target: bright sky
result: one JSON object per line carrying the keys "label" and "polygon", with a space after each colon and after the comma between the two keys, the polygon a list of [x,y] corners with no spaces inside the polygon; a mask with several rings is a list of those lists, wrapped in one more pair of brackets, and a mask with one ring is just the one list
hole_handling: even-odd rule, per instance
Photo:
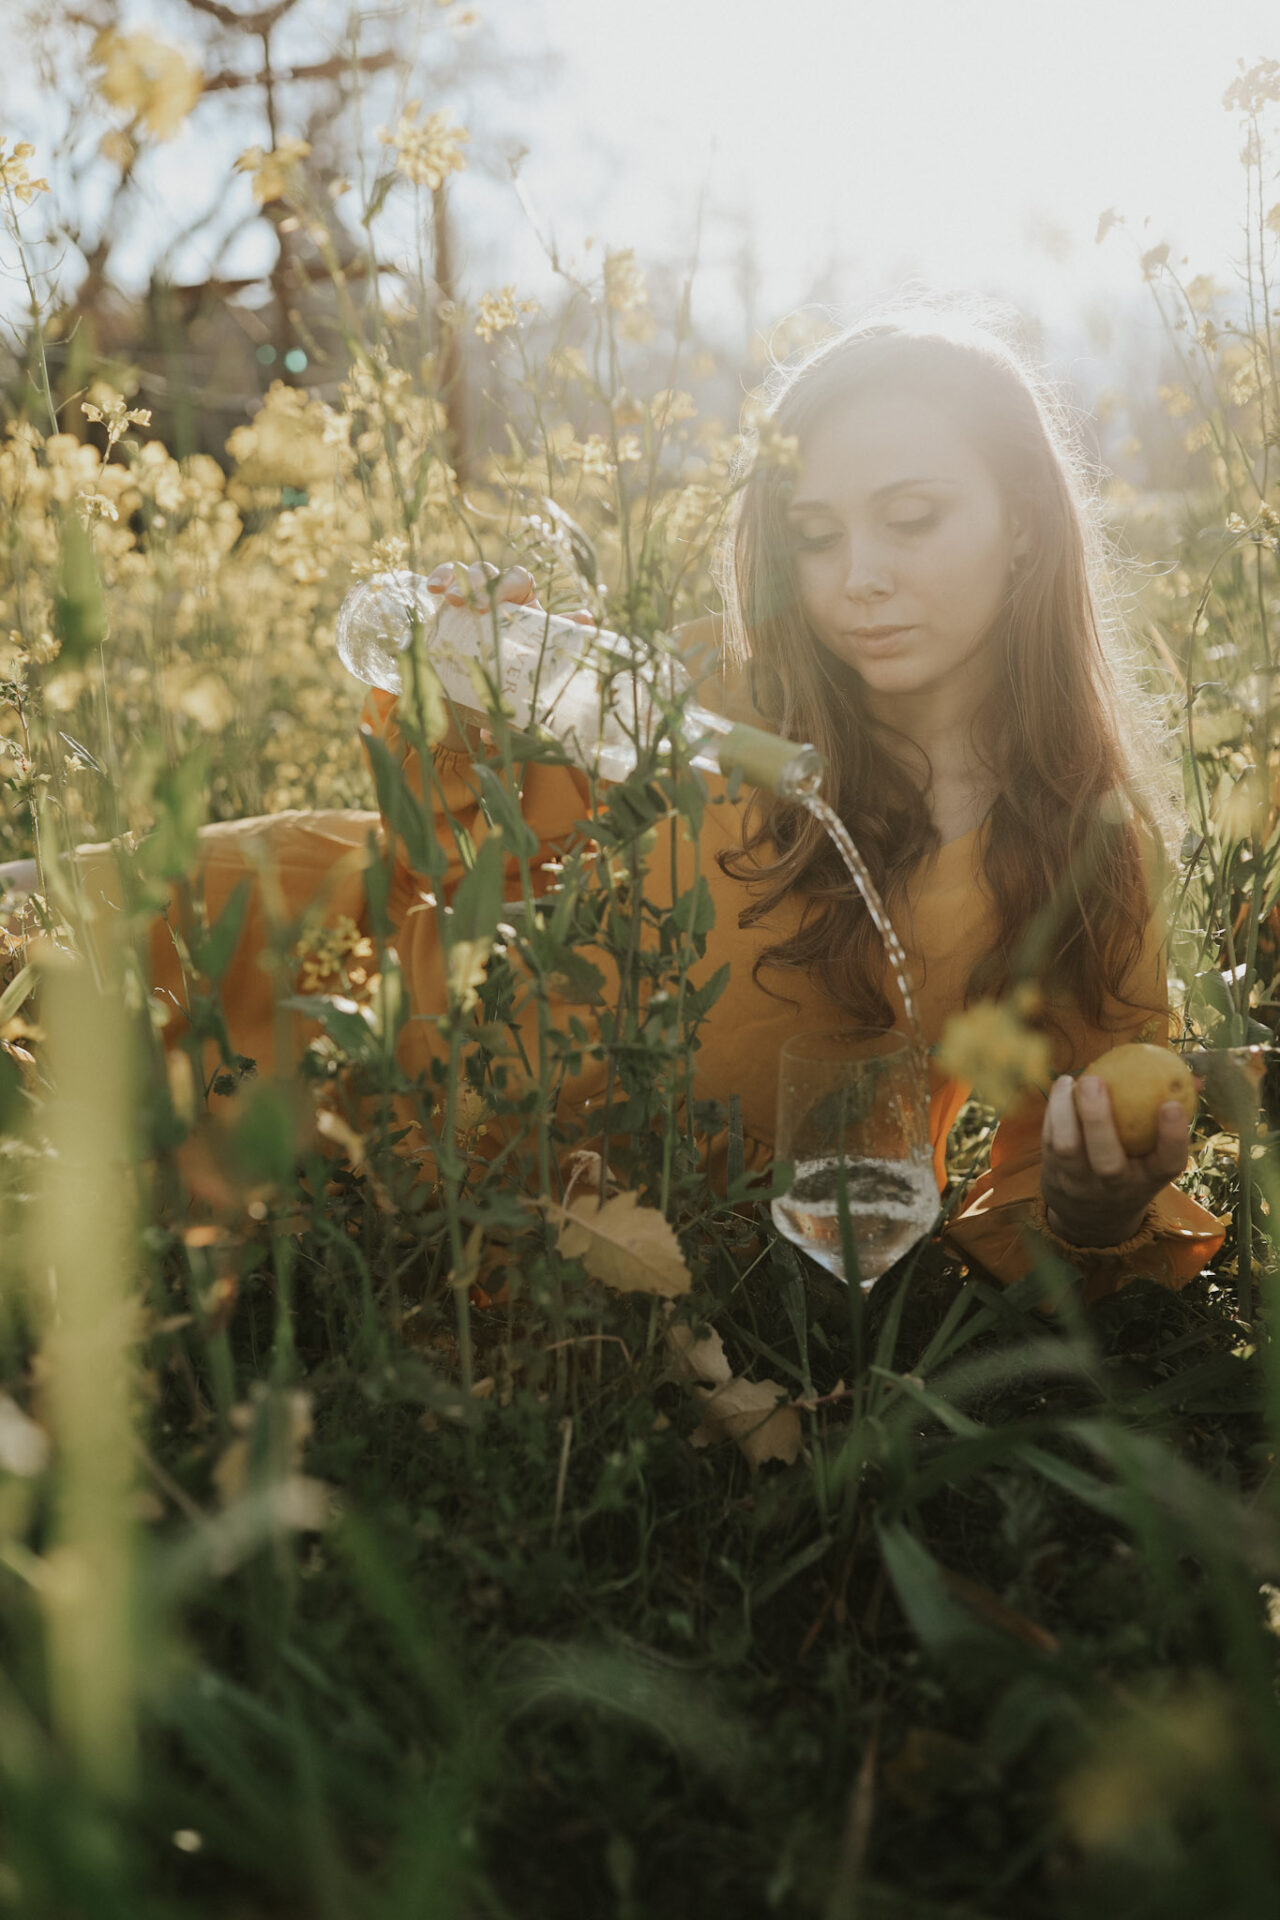
{"label": "bright sky", "polygon": [[[1229,276],[1231,258],[1242,258],[1243,171],[1238,117],[1219,104],[1241,58],[1280,57],[1280,16],[1273,0],[1233,0],[1228,7],[1187,0],[918,0],[908,7],[853,0],[540,0],[550,37],[573,61],[560,90],[567,105],[528,162],[528,178],[551,209],[578,208],[607,240],[659,251],[690,246],[696,197],[706,185],[712,209],[750,211],[762,267],[761,312],[775,315],[799,299],[833,255],[846,263],[847,298],[915,271],[935,282],[1020,292],[1049,317],[1063,317],[1097,289],[1129,297],[1140,278],[1122,234],[1094,246],[1099,213],[1114,204],[1146,247],[1166,239],[1198,269]],[[596,141],[634,156],[622,170],[590,163]],[[717,231],[708,250],[723,260],[728,236]],[[1056,260],[1036,238],[1037,228],[1056,237]]]}
{"label": "bright sky", "polygon": [[[561,70],[487,85],[476,103],[471,167],[453,183],[469,291],[511,280],[534,292],[546,274],[509,185],[478,164],[502,134],[529,147],[523,174],[549,228],[582,265],[584,237],[637,249],[642,260],[689,258],[700,196],[707,199],[698,317],[733,340],[744,312],[740,254],[749,228],[759,280],[749,300],[758,321],[775,318],[809,297],[829,267],[826,298],[853,304],[915,274],[938,286],[972,286],[1024,302],[1058,336],[1080,340],[1080,312],[1090,306],[1150,313],[1150,299],[1123,231],[1094,246],[1099,212],[1114,205],[1144,248],[1168,240],[1191,266],[1229,281],[1243,250],[1239,119],[1220,105],[1239,58],[1280,55],[1280,18],[1273,0],[1071,0],[917,0],[907,9],[876,0],[480,0],[474,52],[553,49]],[[158,152],[146,180],[149,212],[117,269],[144,278],[151,239],[218,181],[226,213],[251,210],[248,181],[228,172],[236,153],[264,132],[207,105],[196,126]],[[42,140],[41,107],[30,81],[11,61],[0,78],[0,132]],[[333,45],[346,0],[305,0],[289,25],[312,59]],[[125,20],[181,39],[186,11],[177,0],[127,0]],[[259,271],[268,241],[259,225],[222,270]],[[175,266],[179,277],[203,277],[211,231]],[[438,40],[441,16],[422,0],[427,28]]]}

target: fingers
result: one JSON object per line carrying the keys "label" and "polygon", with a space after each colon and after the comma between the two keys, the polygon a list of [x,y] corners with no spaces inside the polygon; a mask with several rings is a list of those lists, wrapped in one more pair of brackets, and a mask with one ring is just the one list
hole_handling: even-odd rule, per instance
{"label": "fingers", "polygon": [[[1129,1171],[1131,1163],[1117,1135],[1106,1088],[1096,1077],[1086,1075],[1076,1082],[1064,1074],[1053,1084],[1042,1129],[1042,1147],[1062,1160],[1106,1179],[1117,1179]],[[1174,1179],[1184,1170],[1190,1155],[1190,1130],[1187,1115],[1178,1102],[1168,1102],[1161,1105],[1157,1118],[1157,1143],[1153,1152],[1133,1162],[1161,1184]]]}
{"label": "fingers", "polygon": [[1117,1136],[1111,1111],[1110,1097],[1103,1083],[1094,1076],[1084,1075],[1075,1085],[1075,1103],[1080,1122],[1085,1154],[1093,1171],[1104,1178],[1122,1175],[1128,1168],[1128,1157]]}
{"label": "fingers", "polygon": [[1190,1124],[1184,1108],[1176,1101],[1162,1103],[1157,1116],[1157,1146],[1147,1160],[1152,1172],[1164,1181],[1172,1180],[1184,1171],[1190,1157]]}
{"label": "fingers", "polygon": [[522,566],[514,566],[500,576],[498,568],[488,561],[469,565],[449,561],[440,564],[427,577],[428,590],[445,598],[447,604],[458,606],[483,606],[489,603],[491,582],[497,581],[496,601],[538,606],[535,581],[530,571]]}
{"label": "fingers", "polygon": [[1082,1148],[1082,1138],[1073,1096],[1073,1083],[1070,1076],[1062,1075],[1054,1082],[1049,1095],[1042,1130],[1042,1147],[1062,1158],[1071,1159],[1080,1155]]}
{"label": "fingers", "polygon": [[1116,1135],[1108,1094],[1102,1082],[1089,1074],[1074,1083],[1064,1074],[1053,1084],[1048,1103],[1042,1135],[1043,1146],[1065,1160],[1077,1162],[1102,1178],[1116,1178],[1128,1171],[1128,1158]]}

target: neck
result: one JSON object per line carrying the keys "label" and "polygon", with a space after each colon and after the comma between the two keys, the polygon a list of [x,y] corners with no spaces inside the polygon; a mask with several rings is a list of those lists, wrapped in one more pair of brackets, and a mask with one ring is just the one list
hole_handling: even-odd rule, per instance
{"label": "neck", "polygon": [[982,759],[975,740],[978,701],[957,710],[954,688],[929,688],[913,694],[888,698],[867,693],[867,707],[878,722],[895,731],[882,734],[883,747],[918,780],[927,777],[919,755],[927,756],[928,770],[925,792],[931,816],[945,842],[958,837],[984,818],[995,796],[991,772]]}
{"label": "neck", "polygon": [[978,709],[976,701],[968,710],[957,710],[953,689],[940,688],[886,698],[868,691],[865,704],[876,721],[894,732],[884,734],[887,749],[906,761],[915,760],[898,736],[927,756],[935,782],[956,780],[979,775],[983,770],[974,738]]}

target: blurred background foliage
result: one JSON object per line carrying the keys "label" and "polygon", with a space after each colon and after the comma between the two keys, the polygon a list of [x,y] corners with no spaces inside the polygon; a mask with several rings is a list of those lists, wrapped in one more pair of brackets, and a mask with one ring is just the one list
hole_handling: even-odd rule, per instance
{"label": "blurred background foliage", "polygon": [[[16,550],[45,551],[68,504],[90,514],[111,615],[105,678],[79,659],[47,678],[46,696],[64,732],[82,741],[112,713],[119,738],[155,737],[169,754],[203,737],[211,752],[210,803],[217,818],[305,805],[352,805],[367,794],[354,731],[355,696],[332,651],[333,617],[354,572],[407,554],[437,558],[459,544],[444,472],[474,506],[490,558],[527,543],[542,495],[561,501],[596,536],[623,545],[618,515],[661,519],[671,552],[664,620],[690,617],[713,606],[705,552],[742,405],[769,354],[783,355],[830,325],[820,284],[805,290],[791,320],[746,337],[680,294],[691,266],[599,247],[587,281],[566,265],[549,300],[462,283],[452,188],[467,168],[504,177],[516,217],[542,235],[541,214],[523,193],[518,142],[501,134],[533,74],[504,65],[500,38],[466,5],[404,4],[366,15],[285,4],[253,9],[169,0],[162,33],[103,0],[94,8],[40,7],[28,23],[36,69],[59,103],[57,153],[39,157],[60,188],[27,208],[1,372],[8,420],[3,486],[11,523],[0,624],[49,665],[56,644],[51,604]],[[1186,522],[1210,519],[1222,458],[1170,330],[1160,364],[1126,367],[1140,346],[1110,338],[1117,385],[1087,396],[1116,526],[1148,571],[1152,615],[1175,636],[1199,587]],[[215,128],[224,146],[229,119],[245,140],[235,164],[252,182],[251,206],[221,219],[228,181],[203,180],[188,225],[149,244],[146,285],[136,287],[138,230],[155,218],[146,180],[179,132]],[[1257,405],[1243,343],[1219,332],[1216,350],[1225,431]],[[112,830],[107,796],[73,764],[62,802],[82,839]],[[1225,290],[1199,276],[1171,328],[1210,330]],[[253,279],[223,276],[249,225],[271,264]],[[615,345],[601,358],[584,292],[588,283],[617,317]],[[83,410],[117,395],[133,415],[118,438]],[[208,277],[178,282],[172,267],[208,231]],[[462,97],[493,115],[474,140],[451,102]],[[8,854],[30,850],[21,808],[4,823]],[[744,286],[760,276],[747,227],[738,264]],[[427,466],[423,498],[405,496],[406,475]],[[23,270],[41,326],[21,315]],[[1037,317],[1026,314],[1025,344],[1039,347]]]}
{"label": "blurred background foliage", "polygon": [[[0,1645],[0,1909],[43,1915],[701,1914],[713,1898],[758,1915],[1248,1917],[1280,1900],[1278,1629],[1275,1114],[1205,1113],[1188,1183],[1231,1224],[1220,1262],[1178,1296],[1139,1283],[1086,1317],[1062,1272],[1054,1322],[929,1248],[859,1305],[802,1270],[746,1209],[682,1221],[696,1285],[673,1342],[658,1301],[602,1290],[501,1189],[415,1188],[378,1128],[360,1137],[335,1087],[392,1088],[394,960],[337,935],[303,960],[303,993],[355,998],[310,1053],[306,1098],[254,1083],[222,1126],[185,1054],[161,1059],[125,949],[98,980],[47,946],[33,974],[12,945],[0,1002]],[[710,557],[763,365],[834,324],[831,280],[801,289],[791,318],[755,331],[751,225],[735,241],[742,326],[698,305],[698,259],[646,259],[623,242],[562,256],[520,170],[521,97],[541,79],[461,3],[359,8],[173,0],[148,12],[54,0],[27,21],[51,147],[0,130],[8,325],[0,368],[0,684],[5,856],[107,835],[139,842],[137,914],[186,862],[202,819],[372,801],[354,730],[359,699],[331,644],[337,606],[361,573],[455,556],[531,565],[547,600],[650,634],[715,608]],[[1105,214],[1098,241],[1128,247],[1161,347],[1108,330],[1109,385],[1081,393],[1153,696],[1179,730],[1189,823],[1177,889],[1173,982],[1190,1040],[1269,1043],[1280,1011],[1274,638],[1277,578],[1274,137],[1280,66],[1260,59],[1225,92],[1243,139],[1245,290],[1229,290]],[[549,272],[537,288],[473,281],[454,196],[468,170],[488,170],[538,237]],[[701,1445],[716,1340],[726,1368],[790,1399],[778,1449]],[[234,128],[233,155],[201,173],[185,230],[155,234],[147,185],[181,131]],[[457,1074],[418,1093],[463,1153],[477,1090]],[[215,1035],[229,928],[197,929],[203,1030]],[[982,1163],[992,1116],[971,1108],[953,1144],[956,1183]],[[232,272],[242,222],[265,242],[252,276]],[[207,274],[178,275],[206,235]],[[500,1025],[497,968],[482,1011]]]}

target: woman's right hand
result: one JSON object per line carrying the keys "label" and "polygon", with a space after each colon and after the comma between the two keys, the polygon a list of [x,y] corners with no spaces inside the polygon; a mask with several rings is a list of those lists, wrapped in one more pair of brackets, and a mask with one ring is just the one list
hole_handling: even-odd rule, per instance
{"label": "woman's right hand", "polygon": [[[448,561],[437,566],[427,577],[428,591],[443,596],[449,605],[480,607],[489,605],[489,583],[497,579],[496,600],[528,606],[539,612],[545,611],[537,597],[535,581],[530,571],[522,566],[516,565],[500,575],[496,566],[488,562],[470,564]],[[582,624],[596,625],[596,618],[589,608],[581,607],[564,616]]]}

